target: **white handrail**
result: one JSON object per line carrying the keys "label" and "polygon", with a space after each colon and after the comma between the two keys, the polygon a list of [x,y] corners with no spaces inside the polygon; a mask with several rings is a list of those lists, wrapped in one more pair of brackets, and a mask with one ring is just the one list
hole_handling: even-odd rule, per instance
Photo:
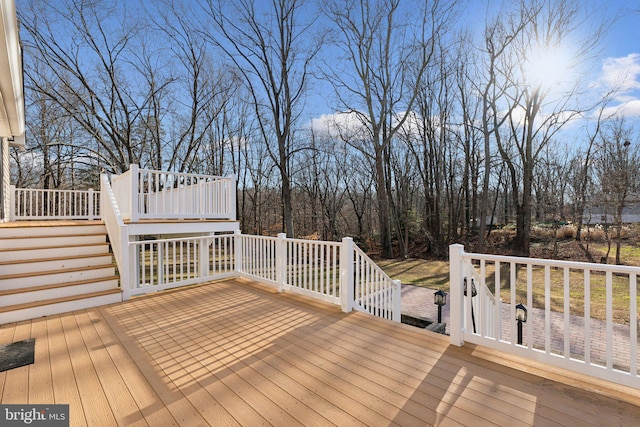
{"label": "white handrail", "polygon": [[186,173],[167,172],[142,169],[137,169],[136,186],[138,190],[136,204],[137,212],[140,218],[183,218],[206,219],[236,219],[235,204],[235,178]]}
{"label": "white handrail", "polygon": [[471,324],[474,331],[480,335],[495,338],[495,317],[490,314],[496,311],[496,304],[500,303],[499,298],[496,298],[492,291],[487,287],[486,280],[486,267],[485,260],[480,260],[480,272],[478,272],[470,259],[465,259],[464,277],[463,281],[467,288],[463,288],[463,293],[471,288],[472,296],[475,291],[477,297],[471,297],[472,311]]}
{"label": "white handrail", "polygon": [[129,242],[131,258],[134,265],[131,284],[129,291],[131,295],[136,295],[204,282],[212,280],[234,276],[234,261],[233,234],[224,235],[136,241]]}
{"label": "white handrail", "polygon": [[66,219],[100,219],[100,196],[93,189],[83,190],[37,189],[16,188],[11,185],[11,200],[10,217],[11,221],[22,220],[34,220],[49,219],[53,220]]}
{"label": "white handrail", "polygon": [[[340,252],[345,249],[340,242],[333,242],[299,239],[285,239],[285,276],[282,278],[285,290],[295,290],[302,293],[308,293],[325,296],[322,298],[335,304],[340,304],[340,292],[341,288],[340,273]],[[283,233],[280,238],[285,238]]]}
{"label": "white handrail", "polygon": [[120,283],[123,294],[123,299],[129,299],[130,295],[130,286],[132,275],[132,266],[129,248],[129,238],[126,226],[120,213],[119,207],[115,196],[110,184],[107,174],[101,174],[101,193],[102,219],[105,224],[120,277]]}
{"label": "white handrail", "polygon": [[376,316],[400,322],[401,318],[401,283],[397,280],[393,280],[357,246],[355,246],[354,277],[354,309],[366,312]]}
{"label": "white handrail", "polygon": [[[640,388],[640,376],[638,370],[638,311],[637,278],[640,273],[640,268],[636,267],[466,253],[461,245],[452,245],[450,249],[451,343],[460,346],[466,341],[541,361],[596,377]],[[481,287],[492,282],[495,297],[493,305],[474,302],[470,293],[464,297],[464,277],[474,278]],[[516,304],[523,304],[527,310],[527,319],[524,323],[516,321]],[[593,309],[602,307],[597,318]],[[474,264],[480,266],[480,272],[472,268]],[[614,321],[614,309],[618,315]],[[598,302],[593,299],[597,294]]]}
{"label": "white handrail", "polygon": [[111,177],[111,185],[115,202],[119,209],[119,212],[122,218],[131,220],[135,223],[135,216],[133,200],[133,192],[132,185],[135,180],[132,178],[136,165],[132,165],[132,168],[122,174]]}
{"label": "white handrail", "polygon": [[400,322],[400,282],[392,280],[347,237],[341,242],[328,242],[298,239],[288,239],[284,234],[274,237],[243,235],[237,232],[233,234],[129,242],[129,261],[132,265],[131,282],[128,292],[132,295],[150,292],[232,276],[244,277],[277,287],[279,291],[294,292],[342,306],[344,311],[357,310]]}
{"label": "white handrail", "polygon": [[239,247],[239,257],[241,261],[237,270],[239,274],[272,285],[277,286],[280,291],[289,291],[303,294],[335,304],[340,304],[340,263],[341,243],[298,239],[288,239],[285,234],[280,234],[276,237],[245,235],[238,233],[236,237],[236,243]]}

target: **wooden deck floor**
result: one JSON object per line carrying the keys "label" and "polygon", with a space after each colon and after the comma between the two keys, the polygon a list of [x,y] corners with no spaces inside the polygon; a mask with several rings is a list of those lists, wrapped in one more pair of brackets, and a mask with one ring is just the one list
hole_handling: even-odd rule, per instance
{"label": "wooden deck floor", "polygon": [[450,347],[447,338],[405,325],[396,324],[357,313],[344,314],[336,307],[275,291],[237,278],[139,298],[120,304],[0,326],[0,344],[35,337],[36,343],[35,364],[0,373],[0,403],[69,403],[72,426],[203,425],[347,426],[502,425],[510,427],[532,425],[640,425],[640,393],[621,387],[582,382],[580,378],[530,365],[519,371],[508,366],[522,361],[472,346]]}

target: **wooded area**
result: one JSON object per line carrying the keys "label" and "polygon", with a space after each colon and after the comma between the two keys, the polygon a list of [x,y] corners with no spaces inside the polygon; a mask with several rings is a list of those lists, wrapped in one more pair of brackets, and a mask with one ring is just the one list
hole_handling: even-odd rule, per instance
{"label": "wooded area", "polygon": [[[622,79],[597,87],[588,77],[608,24],[601,13],[573,0],[520,0],[478,16],[473,27],[461,19],[463,4],[442,0],[329,0],[319,3],[301,0],[219,0],[139,2],[18,0],[24,55],[28,150],[12,152],[12,181],[19,187],[62,188],[98,188],[100,172],[122,173],[134,162],[144,168],[221,175],[236,174],[238,185],[238,216],[244,233],[271,234],[285,231],[290,236],[314,236],[329,241],[351,236],[366,249],[376,247],[384,257],[446,256],[449,244],[461,241],[482,252],[487,234],[498,225],[514,224],[517,232],[511,252],[528,255],[532,224],[574,222],[579,240],[583,225],[610,216],[620,239],[624,207],[636,202],[640,162],[640,136],[636,118],[617,113],[614,98],[625,89]],[[597,205],[599,218],[584,218]]]}

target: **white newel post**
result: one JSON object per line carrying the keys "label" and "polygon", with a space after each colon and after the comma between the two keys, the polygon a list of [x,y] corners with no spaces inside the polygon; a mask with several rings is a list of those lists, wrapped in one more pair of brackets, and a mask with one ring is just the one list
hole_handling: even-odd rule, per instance
{"label": "white newel post", "polygon": [[16,213],[15,211],[16,207],[16,188],[14,185],[10,185],[9,188],[9,220],[11,221],[15,221],[15,217]]}
{"label": "white newel post", "polygon": [[131,217],[130,222],[138,222],[140,213],[139,208],[139,168],[137,164],[130,164],[130,179],[131,197],[130,201]]}
{"label": "white newel post", "polygon": [[354,295],[354,246],[353,239],[349,237],[342,238],[342,244],[340,248],[340,289],[341,307],[343,312],[348,312],[352,311]]}
{"label": "white newel post", "polygon": [[236,274],[241,274],[243,269],[242,262],[242,239],[240,230],[234,230],[234,256],[235,270]]}
{"label": "white newel post", "polygon": [[393,305],[392,320],[396,322],[401,322],[401,280],[394,280]]}
{"label": "white newel post", "polygon": [[237,220],[237,180],[235,175],[230,176],[229,191],[228,190],[229,200],[228,202],[229,206],[229,220]]}
{"label": "white newel post", "polygon": [[161,284],[165,283],[165,260],[166,262],[165,255],[165,247],[166,243],[162,242],[158,244],[157,251],[158,249],[157,258],[158,266],[157,271],[158,279],[157,283]]}
{"label": "white newel post", "polygon": [[286,233],[279,233],[277,237],[276,250],[276,279],[279,293],[285,291],[286,273],[287,250]]}
{"label": "white newel post", "polygon": [[126,227],[122,227],[120,230],[120,246],[121,266],[122,270],[120,273],[120,278],[123,300],[129,300],[131,296],[131,287],[136,275],[136,256],[135,245],[129,245],[129,240]]}
{"label": "white newel post", "polygon": [[209,275],[209,246],[213,239],[199,239],[199,265],[200,269],[199,274],[201,278],[208,277]]}
{"label": "white newel post", "polygon": [[449,246],[450,267],[450,336],[451,344],[458,346],[464,345],[463,334],[463,315],[464,311],[463,288],[462,280],[463,262],[464,246],[459,244],[454,244]]}
{"label": "white newel post", "polygon": [[95,219],[95,215],[94,208],[95,204],[94,203],[94,190],[89,188],[88,193],[88,204],[87,208],[88,214],[88,219],[91,220]]}

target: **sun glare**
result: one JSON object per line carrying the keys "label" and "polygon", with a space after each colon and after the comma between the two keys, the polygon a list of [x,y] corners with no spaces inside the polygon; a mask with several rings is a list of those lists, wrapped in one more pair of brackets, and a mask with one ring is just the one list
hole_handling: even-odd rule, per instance
{"label": "sun glare", "polygon": [[539,87],[544,90],[549,90],[560,89],[563,85],[571,80],[572,68],[570,65],[572,56],[562,49],[558,48],[552,49],[544,49],[540,48],[530,52],[524,65],[523,71],[525,75],[525,79],[528,84],[534,86]]}

